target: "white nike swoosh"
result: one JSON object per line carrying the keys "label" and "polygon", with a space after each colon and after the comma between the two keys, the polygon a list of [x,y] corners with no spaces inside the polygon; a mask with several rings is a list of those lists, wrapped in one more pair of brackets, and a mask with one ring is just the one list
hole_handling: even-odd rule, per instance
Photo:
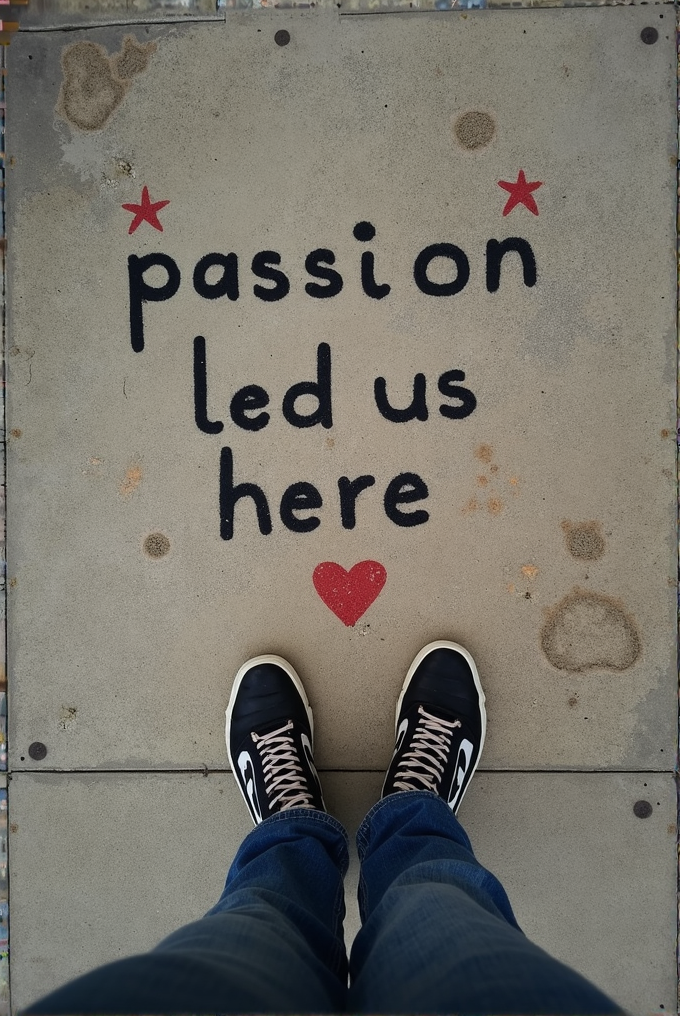
{"label": "white nike swoosh", "polygon": [[238,758],[238,767],[245,785],[247,796],[257,820],[262,821],[262,814],[258,798],[255,784],[253,763],[248,752],[244,750],[240,754]]}
{"label": "white nike swoosh", "polygon": [[301,743],[311,770],[312,774],[315,778],[320,793],[321,791],[320,783],[314,761],[312,747],[310,740],[304,732],[301,732]]}
{"label": "white nike swoosh", "polygon": [[310,740],[306,734],[302,731],[301,738],[302,746],[308,761],[312,769],[315,770],[315,766],[313,758],[312,746]]}
{"label": "white nike swoosh", "polygon": [[469,768],[474,748],[473,744],[468,740],[464,738],[460,744],[455,764],[455,776],[448,802],[449,806],[453,809],[460,795],[465,777]]}
{"label": "white nike swoosh", "polygon": [[399,750],[407,732],[409,723],[408,718],[405,718],[399,726],[396,735],[396,740],[394,752],[395,756]]}

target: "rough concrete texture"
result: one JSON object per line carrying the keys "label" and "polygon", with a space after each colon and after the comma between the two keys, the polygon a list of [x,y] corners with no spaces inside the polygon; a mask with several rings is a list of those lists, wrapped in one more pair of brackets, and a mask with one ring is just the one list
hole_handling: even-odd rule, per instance
{"label": "rough concrete texture", "polygon": [[[36,738],[48,746],[47,764],[60,769],[224,766],[222,715],[232,675],[247,656],[267,649],[290,657],[306,680],[317,712],[321,766],[356,769],[381,767],[390,752],[392,701],[415,651],[433,637],[452,636],[474,652],[487,689],[493,737],[484,764],[496,768],[669,768],[674,734],[674,198],[673,31],[658,11],[634,8],[376,17],[236,15],[228,23],[21,36],[11,48],[9,117],[11,286],[9,415],[9,523],[12,765],[32,766],[25,749]],[[382,591],[349,579],[354,594],[379,595],[351,628],[326,606],[311,580],[316,566],[329,560],[347,569],[364,560],[380,562],[388,576]],[[237,502],[231,540],[220,537],[220,449],[224,482],[258,484],[267,500],[273,531],[262,536],[250,496]],[[134,276],[142,285],[143,352],[132,351],[127,259],[161,253],[173,260]],[[323,342],[330,346],[330,406],[292,386],[324,378]],[[394,409],[414,408],[418,418],[396,423],[379,413],[373,384],[379,377]],[[444,242],[464,252],[432,260],[416,286],[414,263],[423,249]],[[130,235],[145,186],[163,232],[143,220]],[[526,246],[505,253],[495,293],[493,242],[512,238]],[[374,477],[371,487],[340,502],[339,478]],[[534,189],[504,217],[521,169]],[[361,285],[361,254],[374,253],[374,280]],[[464,280],[467,262],[470,280],[457,295],[441,295],[444,283]],[[661,30],[653,47],[639,38],[650,20]],[[374,224],[375,239],[354,239],[360,221]],[[59,722],[63,707],[76,710],[67,730]],[[288,46],[273,40],[281,26],[290,32]]]}
{"label": "rough concrete texture", "polygon": [[[326,12],[229,14],[225,23],[22,33],[9,48],[8,211],[10,266],[8,429],[10,768],[13,987],[16,1006],[95,962],[142,947],[209,906],[248,822],[233,785],[225,766],[224,711],[234,673],[247,657],[267,651],[288,657],[304,679],[315,712],[318,759],[333,807],[355,822],[376,793],[392,747],[395,697],[414,654],[432,638],[453,637],[474,653],[486,692],[489,724],[483,766],[463,812],[483,859],[505,880],[525,930],[636,1011],[673,1008],[675,871],[672,777],[676,731],[675,354],[675,48],[670,8],[644,7],[345,17]],[[646,820],[631,811],[637,799],[653,806]]]}
{"label": "rough concrete texture", "polygon": [[[12,987],[15,1011],[65,980],[100,963],[149,948],[173,929],[203,914],[220,894],[229,860],[252,824],[230,774],[20,774],[11,782],[12,901],[11,905]],[[467,795],[460,813],[480,860],[502,879],[523,930],[536,942],[595,981],[630,1012],[674,1011],[674,900],[669,888],[675,873],[675,793],[670,774],[517,774],[479,773]],[[380,791],[381,775],[326,773],[323,778],[328,807],[353,831]],[[346,882],[348,944],[358,928],[355,864]],[[653,811],[647,819],[637,819],[632,808],[638,799],[648,799]]]}

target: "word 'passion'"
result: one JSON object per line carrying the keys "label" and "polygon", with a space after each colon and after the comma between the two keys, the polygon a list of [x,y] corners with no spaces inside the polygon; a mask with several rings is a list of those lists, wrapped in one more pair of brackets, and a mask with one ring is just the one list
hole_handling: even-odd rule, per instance
{"label": "word 'passion'", "polygon": [[[252,282],[252,295],[267,304],[285,299],[292,289],[279,252],[265,249],[253,255],[247,271],[237,253],[210,252],[199,259],[192,269],[190,286],[200,297],[212,301],[223,299],[234,302],[242,298],[249,275],[260,281]],[[393,424],[427,420],[432,412],[447,420],[463,419],[475,411],[477,400],[471,389],[462,385],[466,373],[451,368],[430,381],[421,372],[414,375],[412,400],[407,407],[393,405],[384,376],[374,378],[373,391],[376,411]],[[170,302],[187,283],[176,260],[164,252],[128,257],[130,340],[133,351],[142,352],[145,346],[144,313],[146,304]],[[315,378],[291,385],[285,393],[280,412],[293,428],[333,427],[332,352],[327,342],[317,344]],[[471,275],[470,261],[461,247],[443,241],[426,246],[413,258],[412,279],[420,293],[438,298],[455,296],[465,288]],[[260,485],[244,480],[237,482],[232,448],[223,446],[220,453],[219,484],[220,536],[225,540],[233,539],[235,506],[244,499],[252,504],[259,532],[268,536],[274,530],[270,500]],[[422,507],[403,508],[430,498],[427,482],[415,472],[403,471],[386,483],[382,499],[385,516],[395,525],[406,528],[425,524],[431,515]],[[311,482],[297,481],[288,486],[278,501],[278,515],[283,526],[294,533],[309,533],[321,526],[317,512],[325,506],[323,494]],[[519,258],[524,285],[532,288],[537,282],[536,260],[529,242],[519,237],[487,241],[484,262],[485,287],[490,294],[499,291],[503,259],[510,254]],[[322,301],[339,295],[346,283],[333,250],[318,247],[305,256],[304,268],[311,280],[304,285],[306,296]],[[270,395],[261,385],[251,384],[236,391],[229,402],[230,423],[242,430],[256,432],[266,429],[271,417]],[[208,375],[205,337],[197,335],[193,345],[194,422],[201,432],[215,436],[224,430],[224,421],[208,417]],[[364,474],[352,478],[345,476],[338,478],[336,503],[342,528],[354,529],[357,517],[357,500],[362,493],[377,484],[375,476]],[[368,299],[383,300],[393,291],[391,283],[379,278],[374,251],[363,249],[359,261],[360,288]],[[371,222],[358,222],[353,235],[361,243],[370,243],[377,233]],[[156,286],[147,279],[148,271],[161,268],[166,277]],[[303,395],[315,399],[314,409],[301,412],[297,402]],[[435,263],[441,277],[443,264],[450,266],[451,279],[432,278]],[[437,398],[427,392],[436,386]]]}

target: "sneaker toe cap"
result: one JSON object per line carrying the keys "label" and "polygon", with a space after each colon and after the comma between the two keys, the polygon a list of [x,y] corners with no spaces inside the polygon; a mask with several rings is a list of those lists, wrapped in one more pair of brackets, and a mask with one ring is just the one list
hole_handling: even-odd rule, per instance
{"label": "sneaker toe cap", "polygon": [[404,697],[404,704],[406,708],[415,703],[438,703],[446,713],[465,722],[474,729],[481,728],[480,711],[480,694],[470,665],[462,654],[453,649],[439,648],[427,654],[418,666]]}
{"label": "sneaker toe cap", "polygon": [[305,706],[291,678],[282,667],[268,662],[254,665],[243,676],[233,705],[232,722],[242,729],[253,729],[260,733],[266,732],[278,723],[293,720],[309,726],[309,720]]}

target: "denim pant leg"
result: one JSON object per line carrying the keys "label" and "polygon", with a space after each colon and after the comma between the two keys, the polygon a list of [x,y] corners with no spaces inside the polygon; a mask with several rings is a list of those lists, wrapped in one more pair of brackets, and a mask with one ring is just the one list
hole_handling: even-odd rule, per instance
{"label": "denim pant leg", "polygon": [[27,1008],[26,1013],[55,1014],[115,1013],[123,1014],[218,1013],[325,1013],[345,1011],[347,984],[347,961],[343,937],[344,898],[343,879],[348,863],[347,835],[339,822],[327,814],[309,809],[293,809],[274,815],[255,828],[243,842],[233,862],[220,900],[203,918],[177,930],[147,954],[121,960],[95,970],[71,982]]}
{"label": "denim pant leg", "polygon": [[591,983],[529,941],[519,928],[505,892],[499,881],[475,859],[469,839],[446,803],[429,791],[399,792],[380,801],[369,813],[358,831],[357,841],[362,868],[359,897],[363,926],[355,941],[350,960],[349,1011],[361,1013],[390,1013],[525,1014],[580,1014],[621,1013],[620,1009]]}

